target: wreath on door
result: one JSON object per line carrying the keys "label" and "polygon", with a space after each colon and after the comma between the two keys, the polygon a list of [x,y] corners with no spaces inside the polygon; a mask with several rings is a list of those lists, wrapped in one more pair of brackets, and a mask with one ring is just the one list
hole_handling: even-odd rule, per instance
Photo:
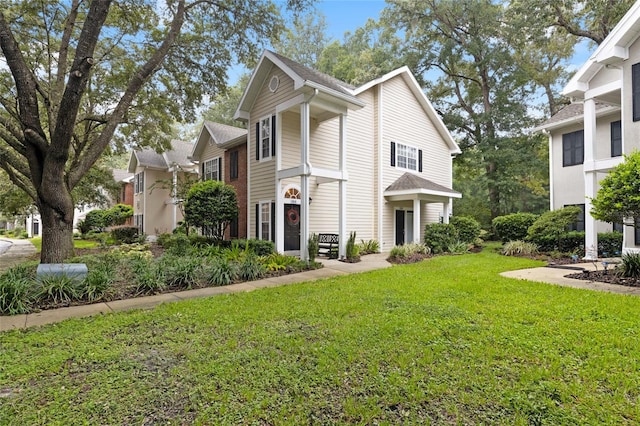
{"label": "wreath on door", "polygon": [[297,226],[299,223],[300,219],[299,214],[297,210],[293,208],[289,208],[289,209],[286,214],[287,218],[288,225],[291,226]]}

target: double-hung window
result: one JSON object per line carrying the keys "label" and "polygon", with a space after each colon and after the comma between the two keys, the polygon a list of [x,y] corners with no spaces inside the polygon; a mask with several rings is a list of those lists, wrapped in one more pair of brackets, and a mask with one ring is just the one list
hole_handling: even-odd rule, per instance
{"label": "double-hung window", "polygon": [[134,175],[134,193],[138,194],[144,191],[144,172],[140,172]]}
{"label": "double-hung window", "polygon": [[562,135],[563,150],[563,167],[572,166],[574,165],[583,164],[584,158],[584,130],[580,130]]}
{"label": "double-hung window", "polygon": [[260,239],[265,240],[271,240],[271,202],[264,202],[260,204]]}
{"label": "double-hung window", "polygon": [[401,144],[397,144],[397,167],[403,168],[411,170],[417,170],[417,149],[413,147]]}
{"label": "double-hung window", "polygon": [[203,169],[203,180],[221,180],[220,165],[220,159],[219,157],[204,162]]}
{"label": "double-hung window", "polygon": [[260,123],[260,158],[265,159],[271,157],[271,138],[272,134],[271,129],[271,116],[261,120]]}
{"label": "double-hung window", "polygon": [[230,165],[229,166],[230,180],[234,180],[238,179],[238,171],[239,163],[238,154],[239,154],[238,150],[235,150],[230,152],[229,161]]}

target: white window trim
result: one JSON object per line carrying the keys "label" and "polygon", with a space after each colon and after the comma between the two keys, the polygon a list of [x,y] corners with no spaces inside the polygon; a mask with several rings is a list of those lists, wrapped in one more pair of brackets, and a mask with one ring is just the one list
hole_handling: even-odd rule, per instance
{"label": "white window trim", "polygon": [[[396,154],[395,163],[397,168],[410,171],[418,172],[419,168],[418,162],[419,162],[418,154],[419,150],[417,147],[398,142],[394,142],[396,143],[395,154]],[[401,166],[399,158],[400,158],[400,154],[401,146],[408,150],[410,149],[414,150],[415,156],[414,158],[415,162],[415,168],[405,167]],[[408,164],[409,156],[403,156],[407,159],[406,163]]]}
{"label": "white window trim", "polygon": [[[221,158],[223,158],[219,156],[217,157],[211,158],[203,162],[203,180],[214,180],[223,181],[222,176],[222,162]],[[214,162],[215,160],[217,164],[217,171],[218,179],[207,179],[206,177],[207,173],[206,175],[207,164],[210,163]]]}
{"label": "white window trim", "polygon": [[[260,134],[259,137],[259,144],[257,144],[256,149],[260,148],[259,149],[259,154],[260,162],[265,161],[270,161],[273,157],[272,147],[273,145],[272,137],[273,133],[272,125],[273,125],[272,119],[272,115],[267,115],[269,116],[262,117],[259,121]],[[269,154],[268,156],[263,156],[263,145],[262,147],[263,139],[262,135],[263,123],[267,119],[269,126],[269,134],[268,136],[269,140],[268,144]]]}
{"label": "white window trim", "polygon": [[271,208],[272,200],[264,200],[259,202],[259,207],[260,217],[255,219],[259,221],[259,234],[256,239],[264,240],[263,235],[263,222],[262,218],[263,206],[265,205],[267,206],[268,218],[269,234],[266,241],[272,241],[272,234],[273,230],[271,228],[272,219],[271,216]]}

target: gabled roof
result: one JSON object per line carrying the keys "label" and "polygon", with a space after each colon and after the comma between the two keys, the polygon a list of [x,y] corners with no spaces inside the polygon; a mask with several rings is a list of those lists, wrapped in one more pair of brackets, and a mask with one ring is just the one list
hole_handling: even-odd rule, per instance
{"label": "gabled roof", "polygon": [[[583,123],[584,105],[582,102],[575,102],[566,106],[540,125],[534,128],[532,131],[551,130],[573,124]],[[595,104],[596,112],[596,116],[600,116],[620,110],[619,106],[612,105],[604,102],[596,101]]]}
{"label": "gabled roof", "polygon": [[189,156],[189,159],[198,161],[207,144],[211,142],[224,149],[239,145],[247,142],[247,130],[245,129],[209,121],[204,121],[201,131],[192,151]]}
{"label": "gabled roof", "polygon": [[420,104],[427,115],[432,121],[436,129],[447,145],[449,147],[451,154],[459,154],[461,151],[458,145],[454,140],[449,131],[418,83],[413,74],[407,66],[403,66],[363,85],[354,90],[354,94],[358,95],[397,76],[401,76]]}
{"label": "gabled roof", "polygon": [[130,158],[128,169],[129,173],[134,173],[138,166],[152,169],[167,170],[174,166],[179,166],[183,168],[188,168],[194,165],[188,158],[192,148],[192,144],[187,142],[176,140],[171,140],[171,150],[160,153],[151,148],[146,148],[139,150],[133,151]]}
{"label": "gabled roof", "polygon": [[587,89],[588,83],[597,73],[608,65],[618,63],[629,58],[629,48],[636,40],[640,34],[640,2],[635,2],[631,7],[587,61],[574,75],[567,84],[562,93],[567,96],[582,96]]}
{"label": "gabled roof", "polygon": [[112,172],[113,177],[116,182],[124,182],[131,178],[134,175],[126,170],[120,169],[113,169]]}
{"label": "gabled roof", "polygon": [[407,172],[385,189],[384,194],[386,196],[391,196],[417,194],[458,198],[462,197],[461,193],[411,173]]}
{"label": "gabled roof", "polygon": [[239,104],[234,117],[238,119],[247,119],[248,114],[256,99],[260,90],[275,65],[294,81],[294,90],[311,92],[315,90],[323,94],[347,104],[351,108],[360,108],[364,106],[363,102],[352,93],[353,86],[325,74],[302,65],[269,50],[265,50],[251,77]]}

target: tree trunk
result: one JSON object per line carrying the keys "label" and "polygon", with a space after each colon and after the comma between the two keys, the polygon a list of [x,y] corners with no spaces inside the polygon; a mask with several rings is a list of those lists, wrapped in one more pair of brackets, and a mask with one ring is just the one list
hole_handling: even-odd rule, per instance
{"label": "tree trunk", "polygon": [[39,206],[39,210],[42,222],[42,234],[43,238],[42,242],[41,263],[62,263],[67,258],[73,256],[73,218],[74,212],[72,203],[68,206],[55,206],[41,202]]}

